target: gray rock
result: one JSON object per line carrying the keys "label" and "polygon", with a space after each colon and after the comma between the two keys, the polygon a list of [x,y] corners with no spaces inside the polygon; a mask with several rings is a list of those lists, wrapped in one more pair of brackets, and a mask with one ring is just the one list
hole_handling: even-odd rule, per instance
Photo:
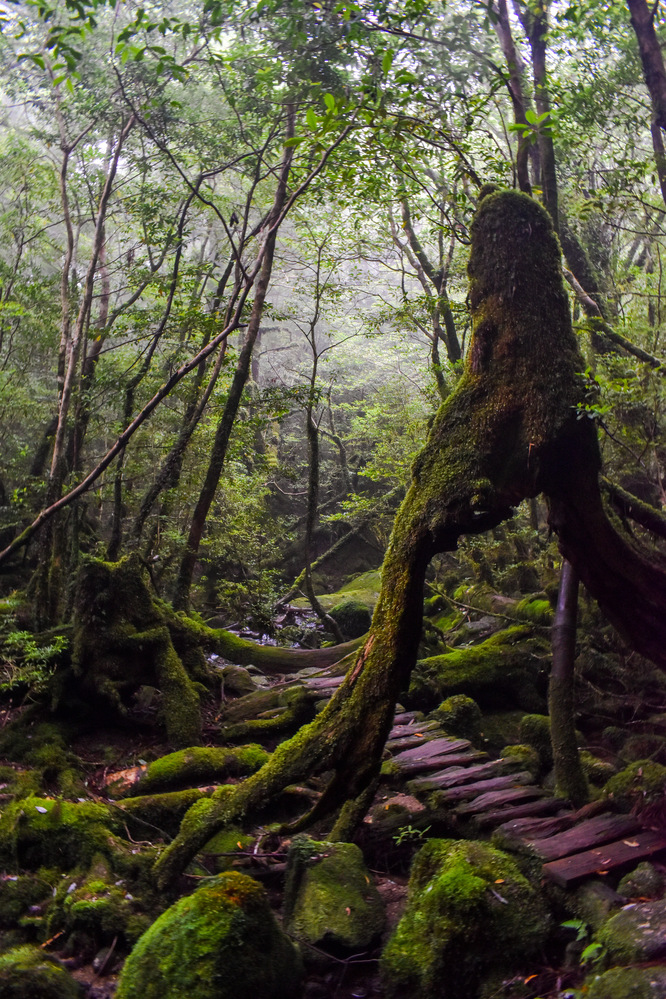
{"label": "gray rock", "polygon": [[621,964],[652,960],[666,955],[666,900],[660,900],[652,902],[627,905],[618,913],[610,918],[599,931],[597,939],[605,948],[611,962]]}

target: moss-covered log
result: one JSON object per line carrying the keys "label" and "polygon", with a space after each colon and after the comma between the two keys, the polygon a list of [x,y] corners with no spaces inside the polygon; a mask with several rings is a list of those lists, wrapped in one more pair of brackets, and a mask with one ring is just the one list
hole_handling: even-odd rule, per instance
{"label": "moss-covered log", "polygon": [[460,534],[486,531],[510,515],[516,503],[541,491],[565,463],[570,439],[583,439],[578,448],[597,474],[598,456],[594,429],[576,420],[581,364],[561,276],[559,246],[546,212],[526,195],[498,191],[483,198],[472,227],[472,248],[469,266],[473,336],[464,372],[456,389],[439,410],[425,446],[414,467],[412,484],[397,516],[382,572],[382,588],[369,636],[339,690],[322,714],[276,751],[267,765],[237,788],[224,790],[189,810],[179,834],[157,864],[160,881],[165,885],[220,827],[309,773],[333,768],[335,776],[310,817],[323,814],[361,793],[377,771],[398,693],[407,687],[421,631],[424,574],[434,553],[455,548]]}

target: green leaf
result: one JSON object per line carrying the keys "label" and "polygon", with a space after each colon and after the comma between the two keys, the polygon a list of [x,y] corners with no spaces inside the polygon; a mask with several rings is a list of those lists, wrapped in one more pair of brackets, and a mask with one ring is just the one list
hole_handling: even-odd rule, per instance
{"label": "green leaf", "polygon": [[536,114],[532,109],[528,109],[525,114],[526,121],[533,125],[537,124],[539,119]]}
{"label": "green leaf", "polygon": [[383,56],[382,63],[382,71],[385,76],[388,74],[392,65],[395,53],[393,49],[387,49]]}
{"label": "green leaf", "polygon": [[331,93],[327,93],[323,95],[323,99],[327,109],[330,112],[334,112],[336,108],[336,103],[335,99]]}
{"label": "green leaf", "polygon": [[316,131],[318,127],[318,119],[313,109],[309,107],[306,112],[306,117],[308,128],[312,131]]}

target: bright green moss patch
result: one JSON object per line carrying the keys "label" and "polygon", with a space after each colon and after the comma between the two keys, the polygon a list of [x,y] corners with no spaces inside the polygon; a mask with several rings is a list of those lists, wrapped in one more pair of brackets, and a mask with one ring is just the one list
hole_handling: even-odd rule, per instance
{"label": "bright green moss patch", "polygon": [[257,882],[241,873],[224,874],[178,902],[159,917],[138,942],[124,966],[116,995],[118,999],[263,999],[290,999],[298,995],[301,973],[300,963],[294,947],[279,928],[270,910],[264,890]]}
{"label": "bright green moss patch", "polygon": [[349,597],[331,607],[329,614],[337,623],[343,635],[347,639],[359,638],[368,632],[371,620],[371,612],[365,603],[357,599]]}
{"label": "bright green moss patch", "polygon": [[414,669],[409,690],[410,701],[419,706],[430,707],[455,694],[463,694],[473,698],[482,706],[496,707],[501,703],[528,709],[543,706],[547,679],[545,658],[549,650],[543,639],[534,636],[528,627],[514,626],[497,633],[478,645],[458,648],[444,654],[420,660]]}
{"label": "bright green moss patch", "polygon": [[666,787],[666,767],[650,760],[639,760],[631,764],[611,778],[604,786],[603,790],[606,795],[616,801],[619,807],[630,808],[639,803],[644,803],[662,796]]}
{"label": "bright green moss patch", "polygon": [[[195,788],[185,790],[127,798],[121,800],[117,803],[128,816],[128,824],[132,827],[132,818],[140,820],[137,829],[149,834],[162,832],[172,836],[176,835],[183,817],[189,808],[199,800],[209,795]],[[149,828],[142,824],[147,822]]]}
{"label": "bright green moss patch", "polygon": [[407,909],[380,960],[388,996],[409,995],[411,999],[466,999],[473,994],[483,974],[492,969],[509,969],[537,952],[547,933],[548,917],[539,897],[509,857],[484,843],[447,840],[430,840],[415,859],[411,873]]}
{"label": "bright green moss patch", "polygon": [[355,951],[364,950],[383,930],[385,918],[382,902],[365,866],[362,853],[356,844],[319,842],[300,835],[293,841],[288,860],[288,874],[285,895],[285,925],[288,931],[301,940],[322,946],[333,945]]}
{"label": "bright green moss patch", "polygon": [[132,790],[132,794],[140,795],[171,791],[206,783],[221,783],[230,777],[243,777],[255,772],[267,761],[269,755],[261,746],[254,744],[231,749],[217,748],[190,747],[165,756],[151,763],[139,781]]}
{"label": "bright green moss patch", "polygon": [[541,625],[548,626],[552,624],[554,614],[552,606],[550,602],[547,598],[541,598],[527,597],[522,600],[513,608],[512,612],[518,619],[532,622]]}
{"label": "bright green moss patch", "polygon": [[80,999],[82,993],[80,988],[71,976],[52,958],[39,948],[26,945],[11,950],[0,956],[0,999]]}
{"label": "bright green moss patch", "polygon": [[35,870],[41,866],[58,867],[63,870],[89,864],[96,853],[113,854],[116,846],[111,829],[116,827],[111,811],[103,805],[90,802],[74,803],[58,799],[32,797],[13,803],[3,810],[0,820],[0,866],[10,871],[19,868]]}
{"label": "bright green moss patch", "polygon": [[448,733],[477,742],[481,739],[482,721],[482,716],[480,708],[473,699],[463,694],[458,694],[445,699],[431,714],[443,727]]}

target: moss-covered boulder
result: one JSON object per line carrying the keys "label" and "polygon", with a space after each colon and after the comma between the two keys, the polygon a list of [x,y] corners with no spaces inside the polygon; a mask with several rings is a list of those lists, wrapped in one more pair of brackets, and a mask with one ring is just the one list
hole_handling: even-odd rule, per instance
{"label": "moss-covered boulder", "polygon": [[610,963],[621,964],[652,960],[666,956],[666,900],[659,900],[640,904],[630,904],[613,916],[602,926],[597,935],[597,940],[604,947]]}
{"label": "moss-covered boulder", "polygon": [[80,999],[82,992],[79,986],[69,974],[55,959],[44,953],[42,949],[25,944],[0,955],[0,999]]}
{"label": "moss-covered boulder", "polygon": [[131,789],[132,796],[174,791],[207,783],[223,783],[230,777],[244,777],[256,772],[267,760],[269,755],[261,746],[253,744],[235,748],[199,747],[190,747],[167,755],[151,763],[138,782]]}
{"label": "moss-covered boulder", "polygon": [[666,887],[666,878],[663,872],[647,861],[643,861],[631,872],[624,876],[618,884],[618,891],[621,895],[632,898],[661,897]]}
{"label": "moss-covered boulder", "polygon": [[666,791],[666,767],[649,759],[635,761],[615,775],[605,784],[603,790],[605,795],[616,803],[620,808],[627,809],[646,806],[660,799]]}
{"label": "moss-covered boulder", "polygon": [[299,995],[301,968],[296,949],[280,929],[271,911],[263,888],[253,879],[238,873],[227,873],[220,876],[175,904],[160,916],[134,947],[121,973],[116,999],[271,999],[290,999]]}
{"label": "moss-covered boulder", "polygon": [[472,698],[464,694],[458,694],[445,699],[432,714],[448,733],[467,739],[473,742],[477,742],[481,739],[482,723],[482,716],[480,708]]}
{"label": "moss-covered boulder", "polygon": [[444,699],[457,694],[464,694],[475,699],[481,707],[497,708],[498,705],[517,706],[527,711],[541,711],[545,707],[548,643],[540,636],[536,636],[529,627],[513,626],[497,633],[479,644],[454,649],[444,654],[420,660],[413,671],[409,691],[410,703],[422,708],[433,708]]}
{"label": "moss-covered boulder", "polygon": [[542,768],[547,769],[553,766],[553,755],[550,728],[550,719],[547,715],[537,714],[524,715],[520,725],[520,738],[522,743],[531,746],[538,754]]}
{"label": "moss-covered boulder", "polygon": [[601,974],[595,974],[587,978],[580,994],[586,999],[662,999],[666,994],[666,968],[662,965],[642,967],[613,968]]}
{"label": "moss-covered boulder", "polygon": [[415,858],[410,879],[407,908],[380,960],[388,996],[415,999],[470,999],[485,972],[518,967],[538,950],[548,931],[548,917],[538,895],[508,856],[484,843],[471,841],[430,840]]}
{"label": "moss-covered boulder", "polygon": [[338,625],[343,635],[346,639],[358,638],[365,634],[369,629],[371,621],[371,611],[365,602],[353,598],[346,598],[333,606],[328,612]]}
{"label": "moss-covered boulder", "polygon": [[317,842],[305,836],[297,836],[289,850],[287,883],[285,894],[285,928],[299,940],[312,944],[339,947],[352,951],[363,950],[382,933],[385,922],[385,912],[379,895],[365,865],[361,851],[354,843],[341,843]]}
{"label": "moss-covered boulder", "polygon": [[536,778],[541,773],[542,766],[540,757],[534,746],[522,743],[505,746],[500,752],[500,756],[505,760],[510,762],[513,769],[517,771],[529,771]]}
{"label": "moss-covered boulder", "polygon": [[40,798],[31,796],[23,800],[13,803],[3,810],[0,820],[0,866],[8,870],[19,868],[34,870],[44,866],[57,867],[63,870],[89,865],[96,854],[108,855],[114,851],[113,830],[119,826],[108,808],[102,804],[90,802],[73,803],[57,798]]}

